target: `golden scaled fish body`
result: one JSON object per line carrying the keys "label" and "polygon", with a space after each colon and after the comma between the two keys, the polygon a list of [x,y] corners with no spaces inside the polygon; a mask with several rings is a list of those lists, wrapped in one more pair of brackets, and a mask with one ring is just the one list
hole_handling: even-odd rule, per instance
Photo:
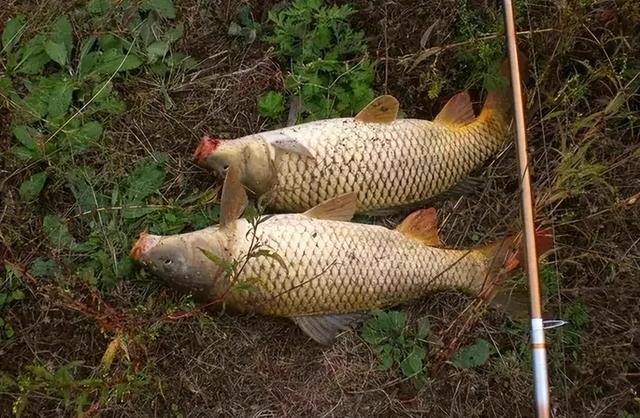
{"label": "golden scaled fish body", "polygon": [[[306,214],[286,214],[273,216],[257,227],[256,241],[273,256],[262,256],[249,259],[236,281],[249,285],[230,290],[225,301],[228,305],[240,311],[251,311],[269,315],[293,317],[361,312],[392,305],[423,296],[429,292],[446,288],[456,288],[478,294],[489,274],[490,258],[481,250],[454,250],[429,246],[398,231],[379,226],[346,222],[342,220],[318,219]],[[230,256],[238,261],[249,252],[252,235],[251,225],[246,220],[239,220],[234,227]],[[432,211],[414,213],[414,218],[428,218]]]}
{"label": "golden scaled fish body", "polygon": [[414,119],[396,119],[399,103],[391,96],[380,96],[354,118],[342,118],[317,121],[231,140],[204,139],[194,154],[194,159],[204,166],[221,173],[231,164],[238,164],[245,187],[259,195],[268,193],[269,209],[280,212],[302,212],[326,200],[345,193],[355,192],[358,200],[357,212],[378,212],[399,207],[415,205],[451,188],[502,148],[508,137],[510,118],[508,113],[509,100],[493,91],[488,97],[479,116],[475,118],[468,93],[461,93],[451,99],[434,121]]}
{"label": "golden scaled fish body", "polygon": [[[504,268],[508,270],[514,267],[514,242],[511,238],[492,245],[466,250],[439,248],[433,209],[419,210],[410,215],[394,230],[379,226],[347,222],[356,210],[355,194],[342,195],[301,214],[285,214],[269,216],[255,227],[244,219],[234,219],[241,211],[228,209],[223,192],[223,218],[220,225],[191,233],[164,237],[142,235],[131,253],[141,264],[173,284],[209,300],[223,299],[227,306],[237,310],[292,318],[309,336],[322,343],[330,343],[335,334],[361,313],[415,299],[438,289],[455,288],[477,294]],[[235,274],[225,274],[225,267],[235,265]]]}

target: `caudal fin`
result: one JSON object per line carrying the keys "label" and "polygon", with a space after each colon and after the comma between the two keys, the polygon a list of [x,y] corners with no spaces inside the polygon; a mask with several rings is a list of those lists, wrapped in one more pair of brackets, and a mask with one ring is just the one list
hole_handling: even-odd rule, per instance
{"label": "caudal fin", "polygon": [[[526,265],[526,252],[524,246],[524,237],[521,233],[509,236],[504,239],[484,247],[480,251],[488,257],[490,265],[488,275],[483,281],[480,297],[493,303],[500,305],[514,316],[521,316],[526,315],[528,295],[524,292],[520,295],[505,287],[503,281],[505,274]],[[536,246],[536,253],[539,259],[553,248],[554,238],[551,230],[539,228],[536,232],[535,238]]]}

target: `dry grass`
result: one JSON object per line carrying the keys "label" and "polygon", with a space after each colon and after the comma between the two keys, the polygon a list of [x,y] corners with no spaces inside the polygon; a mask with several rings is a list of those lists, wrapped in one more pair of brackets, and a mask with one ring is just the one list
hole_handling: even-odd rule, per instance
{"label": "dry grass", "polygon": [[[94,319],[72,308],[74,300],[108,313],[85,286],[74,281],[63,284],[28,281],[28,300],[10,311],[17,337],[0,343],[1,370],[15,376],[21,373],[24,365],[37,362],[57,367],[71,360],[84,360],[80,373],[90,375],[117,332],[128,331],[131,362],[148,377],[147,385],[121,402],[111,401],[100,409],[100,416],[227,416],[266,417],[339,416],[530,417],[532,395],[525,334],[498,310],[467,310],[475,301],[452,291],[436,294],[405,308],[412,319],[429,316],[435,332],[429,364],[428,384],[416,394],[394,371],[378,371],[376,354],[353,332],[345,334],[330,348],[317,347],[288,321],[258,317],[209,314],[176,321],[158,319],[179,296],[145,282],[122,282],[105,297],[110,306],[145,325],[126,329],[124,321],[106,320],[116,328],[99,327]],[[640,71],[638,24],[640,11],[633,1],[568,2],[564,3],[528,2],[521,30],[555,29],[521,38],[521,46],[531,59],[532,71],[528,95],[530,147],[540,222],[554,228],[557,246],[547,265],[559,278],[548,291],[548,311],[563,319],[566,307],[578,302],[586,306],[588,321],[577,349],[568,345],[564,329],[549,332],[553,403],[556,417],[617,417],[624,411],[637,413],[640,376],[640,303],[639,267],[640,208],[636,201],[640,188],[639,116],[638,76],[616,75],[624,59],[629,70]],[[255,98],[268,88],[281,88],[284,76],[267,46],[258,41],[248,46],[233,42],[225,33],[241,2],[181,1],[179,11],[187,27],[180,48],[202,61],[203,70],[162,81],[145,74],[129,78],[116,87],[125,94],[131,111],[113,122],[102,149],[87,157],[98,169],[97,175],[105,178],[157,150],[170,153],[169,178],[162,192],[167,203],[194,187],[209,188],[209,176],[191,164],[190,155],[203,133],[232,138],[267,128],[255,111]],[[407,116],[432,118],[459,86],[446,84],[439,99],[430,100],[422,80],[433,64],[447,80],[457,78],[454,48],[407,71],[399,59],[418,52],[423,30],[436,23],[427,45],[438,46],[455,43],[456,2],[445,0],[434,3],[405,1],[352,2],[359,10],[354,23],[367,33],[371,56],[378,59],[376,91],[397,95]],[[476,194],[437,203],[443,241],[452,246],[470,246],[518,229],[518,188],[513,147],[507,149],[479,173],[489,180]],[[15,186],[27,173],[8,160],[0,173],[13,178],[2,184],[3,203],[0,207],[0,257],[21,266],[50,251],[43,239],[38,214],[67,210],[73,203],[68,190],[44,197],[41,208],[28,208],[16,198]],[[443,361],[439,354],[457,335],[462,345],[480,337],[492,341],[498,353],[487,365],[471,370],[459,370]],[[63,400],[43,393],[33,393],[24,416],[62,416]],[[17,11],[47,14],[44,8],[16,0],[0,11],[1,23]],[[8,149],[7,114],[1,111],[0,146]],[[618,93],[626,98],[616,113],[601,113]],[[16,392],[0,393],[0,410],[8,413]],[[568,80],[578,74],[586,93],[576,94]],[[272,4],[252,2],[254,16],[263,16]],[[124,356],[113,365],[118,371],[128,368]],[[605,167],[591,176],[586,163]],[[476,9],[494,8],[483,2],[471,2]]]}

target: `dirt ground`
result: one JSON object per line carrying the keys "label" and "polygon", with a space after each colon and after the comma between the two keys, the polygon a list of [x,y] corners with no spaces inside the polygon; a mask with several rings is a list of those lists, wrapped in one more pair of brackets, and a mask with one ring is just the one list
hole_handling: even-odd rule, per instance
{"label": "dirt ground", "polygon": [[[125,329],[150,328],[139,339],[131,332],[128,354],[148,383],[118,401],[110,398],[94,415],[103,417],[528,417],[532,416],[532,390],[526,331],[497,309],[468,310],[475,300],[452,291],[438,293],[403,308],[412,320],[428,316],[437,337],[429,354],[427,384],[415,394],[397,371],[379,371],[377,354],[354,332],[344,333],[331,348],[317,346],[287,320],[213,313],[174,321],[153,322],[164,306],[181,297],[149,281],[122,281],[111,291],[98,297],[81,284],[28,283],[27,300],[10,311],[16,337],[0,341],[0,370],[15,377],[34,361],[57,367],[71,360],[84,361],[79,372],[90,375],[116,333],[107,325],[119,321]],[[545,262],[552,286],[545,290],[549,317],[575,319],[575,306],[581,306],[582,325],[548,331],[553,412],[555,417],[640,417],[640,204],[640,99],[638,95],[640,64],[640,7],[632,0],[613,1],[522,2],[519,44],[530,60],[531,75],[527,85],[530,150],[540,222],[554,229],[556,249]],[[266,90],[283,88],[284,70],[268,45],[259,40],[247,45],[230,38],[226,32],[243,1],[178,1],[178,15],[185,23],[185,38],[179,42],[183,51],[206,63],[200,71],[170,82],[167,91],[175,106],[167,110],[161,87],[142,73],[117,83],[131,110],[111,123],[104,148],[89,157],[106,173],[157,150],[170,154],[169,173],[162,192],[168,198],[194,187],[207,188],[211,177],[191,162],[191,154],[203,134],[232,138],[266,129],[268,122],[256,114],[256,98]],[[457,47],[458,2],[453,0],[417,1],[354,1],[349,2],[358,10],[351,23],[366,33],[370,56],[377,61],[375,90],[397,96],[405,116],[432,119],[450,96],[464,87],[465,75],[457,65],[456,54],[461,48],[474,53],[472,40]],[[510,146],[476,174],[487,179],[483,188],[462,197],[435,202],[446,245],[467,246],[519,228],[518,186],[514,147]],[[0,258],[24,266],[39,255],[50,255],[38,220],[6,190],[2,190]],[[463,345],[481,337],[493,343],[497,352],[484,366],[460,370],[439,356],[443,347],[457,337]],[[66,416],[62,398],[45,393],[32,394],[23,417]],[[421,36],[430,25],[435,26],[424,47],[446,47],[410,69],[404,63],[421,49]],[[32,2],[5,0],[0,22],[19,12],[46,13]],[[430,99],[424,81],[435,68],[445,81],[438,99]],[[45,197],[39,212],[54,212],[73,197],[64,194]],[[471,9],[486,15],[502,13],[495,2],[471,0]],[[0,392],[0,416],[9,416],[17,392]],[[5,151],[11,140],[4,111],[0,112],[0,147]],[[255,19],[262,19],[275,2],[251,1],[250,6]],[[617,113],[604,112],[611,100],[623,93],[625,100]],[[78,306],[89,306],[108,319],[101,322]],[[470,90],[475,103],[481,103],[482,89]],[[9,174],[21,169],[6,160],[3,165]],[[589,164],[603,166],[595,176],[586,172]],[[574,87],[578,76],[584,85],[579,95]],[[611,78],[598,76],[608,70],[620,76]],[[74,4],[54,2],[70,11]]]}

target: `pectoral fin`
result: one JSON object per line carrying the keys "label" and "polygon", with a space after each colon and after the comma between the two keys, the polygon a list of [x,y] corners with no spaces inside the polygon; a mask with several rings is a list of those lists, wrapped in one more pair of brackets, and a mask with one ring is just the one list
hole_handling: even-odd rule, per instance
{"label": "pectoral fin", "polygon": [[397,117],[399,107],[399,103],[397,99],[389,95],[384,95],[376,98],[371,102],[355,116],[355,121],[377,123],[392,123]]}
{"label": "pectoral fin", "polygon": [[349,314],[319,315],[300,316],[291,318],[301,329],[304,333],[317,342],[324,345],[329,345],[333,343],[337,335],[341,332],[349,329],[354,323],[363,318],[366,314],[358,313],[350,313]]}
{"label": "pectoral fin", "polygon": [[436,210],[432,208],[415,211],[406,217],[396,228],[396,230],[411,239],[419,241],[426,245],[436,247],[442,245],[438,234],[436,220]]}
{"label": "pectoral fin", "polygon": [[315,158],[315,154],[312,150],[295,138],[288,135],[281,130],[262,132],[260,135],[266,140],[266,142],[274,147],[284,151],[294,153],[311,158]]}
{"label": "pectoral fin", "polygon": [[232,164],[228,168],[222,190],[222,193],[220,209],[220,226],[223,227],[238,219],[242,214],[248,203],[248,198],[245,190],[240,181],[240,172],[236,165]]}
{"label": "pectoral fin", "polygon": [[474,121],[475,117],[472,106],[469,94],[465,91],[457,94],[450,99],[436,117],[433,122],[452,127],[458,127],[466,125]]}
{"label": "pectoral fin", "polygon": [[314,218],[327,220],[346,221],[350,221],[354,215],[357,209],[357,194],[353,192],[347,193],[325,201],[306,211],[304,215]]}

